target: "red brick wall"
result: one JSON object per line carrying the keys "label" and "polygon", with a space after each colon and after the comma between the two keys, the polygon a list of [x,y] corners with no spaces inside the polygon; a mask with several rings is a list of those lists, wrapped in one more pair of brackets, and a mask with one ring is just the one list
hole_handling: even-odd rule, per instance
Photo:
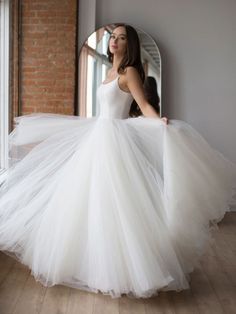
{"label": "red brick wall", "polygon": [[76,0],[22,0],[21,27],[21,37],[19,40],[21,56],[19,56],[20,66],[20,92],[19,96],[21,105],[20,114],[26,114],[34,112],[46,112],[68,114],[74,114],[74,104],[76,57],[76,13],[77,7]]}

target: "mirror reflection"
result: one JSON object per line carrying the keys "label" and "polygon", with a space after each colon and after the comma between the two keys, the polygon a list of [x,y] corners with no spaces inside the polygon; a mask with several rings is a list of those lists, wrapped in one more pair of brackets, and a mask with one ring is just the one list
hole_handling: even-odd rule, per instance
{"label": "mirror reflection", "polygon": [[[110,35],[117,24],[109,24],[93,32],[84,43],[80,51],[79,60],[79,108],[78,113],[80,116],[91,117],[98,115],[99,111],[99,107],[97,101],[96,92],[100,84],[105,81],[108,71],[112,65],[108,60],[107,49]],[[144,91],[148,100],[161,115],[161,59],[160,52],[157,45],[151,36],[136,27],[135,27],[140,40],[142,62],[145,73]],[[137,106],[135,111],[133,107],[132,114],[130,111],[130,116],[135,113],[140,116],[141,112]]]}

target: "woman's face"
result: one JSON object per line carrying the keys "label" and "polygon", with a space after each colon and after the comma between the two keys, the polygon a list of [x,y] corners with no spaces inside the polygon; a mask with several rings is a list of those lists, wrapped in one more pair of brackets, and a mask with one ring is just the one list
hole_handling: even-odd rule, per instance
{"label": "woman's face", "polygon": [[127,49],[127,36],[125,27],[121,26],[120,26],[116,28],[115,28],[111,34],[110,36],[109,45],[109,49],[112,54],[123,55],[124,55]]}

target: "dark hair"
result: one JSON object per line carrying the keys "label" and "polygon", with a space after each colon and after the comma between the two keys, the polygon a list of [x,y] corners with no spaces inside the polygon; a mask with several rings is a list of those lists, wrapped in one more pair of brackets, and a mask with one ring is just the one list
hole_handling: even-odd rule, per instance
{"label": "dark hair", "polygon": [[144,88],[146,97],[149,103],[153,106],[157,113],[160,113],[160,109],[159,105],[160,103],[160,99],[158,93],[157,87],[157,83],[155,78],[151,76],[147,76],[144,83]]}
{"label": "dark hair", "polygon": [[[159,115],[160,111],[160,105],[159,107],[160,99],[157,90],[157,83],[155,78],[151,76],[147,76],[144,82],[144,92],[147,100],[152,106]],[[132,102],[129,114],[132,117],[137,117],[141,115],[142,115],[142,113],[139,107],[136,102]]]}
{"label": "dark hair", "polygon": [[[138,35],[136,30],[131,26],[124,23],[117,23],[116,25],[115,23],[115,27],[113,30],[121,26],[125,28],[126,29],[127,41],[127,50],[118,68],[118,73],[122,74],[123,73],[125,72],[126,67],[131,66],[135,67],[137,70],[139,74],[142,81],[144,83],[145,75],[141,60],[140,43]],[[113,55],[110,51],[109,49],[109,45],[108,43],[107,53],[109,62],[113,63]]]}

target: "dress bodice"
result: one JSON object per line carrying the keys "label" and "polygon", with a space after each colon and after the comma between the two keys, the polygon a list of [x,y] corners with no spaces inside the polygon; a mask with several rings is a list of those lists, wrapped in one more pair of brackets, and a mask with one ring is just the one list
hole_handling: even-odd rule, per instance
{"label": "dress bodice", "polygon": [[97,91],[97,97],[99,109],[99,117],[110,118],[124,119],[128,118],[129,114],[130,107],[133,100],[133,98],[131,94],[120,89],[118,82],[119,75],[117,78],[107,83],[102,83],[99,87]]}

